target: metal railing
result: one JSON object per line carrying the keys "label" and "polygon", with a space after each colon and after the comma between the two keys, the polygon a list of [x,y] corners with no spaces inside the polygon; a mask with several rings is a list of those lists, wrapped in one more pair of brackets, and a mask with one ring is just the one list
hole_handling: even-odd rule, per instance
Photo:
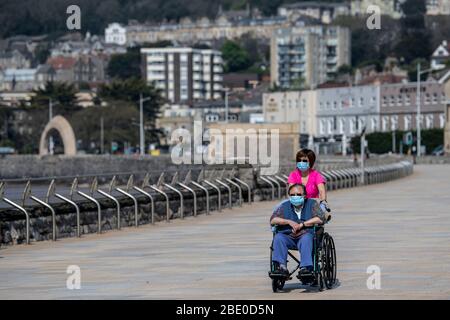
{"label": "metal railing", "polygon": [[[110,201],[115,205],[117,220],[117,229],[121,229],[122,213],[124,206],[122,200],[128,198],[133,201],[134,217],[134,226],[139,226],[139,210],[145,211],[145,207],[140,208],[138,203],[150,203],[150,220],[153,225],[156,219],[155,208],[158,194],[163,196],[165,203],[165,219],[168,223],[172,217],[170,207],[172,201],[176,201],[180,218],[184,218],[186,213],[196,217],[198,213],[198,201],[204,196],[205,202],[204,211],[206,215],[210,213],[212,195],[217,195],[217,211],[221,211],[223,190],[228,194],[227,206],[233,209],[233,198],[238,199],[236,203],[241,207],[244,202],[244,190],[246,195],[248,205],[252,203],[252,197],[258,189],[270,189],[270,200],[281,199],[287,195],[287,178],[291,168],[282,167],[278,174],[270,176],[257,176],[256,180],[243,180],[235,169],[230,170],[222,169],[220,173],[215,169],[207,171],[203,168],[197,171],[187,170],[183,182],[179,181],[182,171],[173,172],[170,184],[164,181],[169,172],[162,172],[155,183],[151,183],[152,178],[150,173],[145,174],[141,186],[135,186],[135,177],[132,173],[128,178],[126,186],[122,187],[118,186],[118,178],[114,176],[106,187],[100,190],[97,176],[88,184],[89,192],[79,191],[79,183],[76,177],[68,190],[57,192],[55,180],[51,180],[44,197],[31,193],[31,181],[27,182],[19,202],[4,195],[6,186],[4,182],[0,182],[0,203],[4,202],[24,214],[26,226],[25,239],[26,243],[30,244],[30,231],[32,219],[25,203],[30,201],[51,212],[52,239],[57,240],[58,230],[57,207],[55,203],[50,203],[51,199],[56,199],[73,207],[76,215],[76,233],[79,238],[82,234],[81,225],[81,200],[94,203],[97,209],[97,232],[102,234],[102,208],[99,200]],[[327,182],[327,190],[333,190],[357,187],[361,185],[360,175],[364,174],[366,184],[382,183],[410,175],[413,171],[413,164],[407,160],[383,165],[367,166],[363,172],[358,168],[351,167],[343,168],[336,168],[320,171]],[[187,200],[192,196],[193,205],[189,208],[185,206]],[[122,199],[117,194],[123,195]]]}

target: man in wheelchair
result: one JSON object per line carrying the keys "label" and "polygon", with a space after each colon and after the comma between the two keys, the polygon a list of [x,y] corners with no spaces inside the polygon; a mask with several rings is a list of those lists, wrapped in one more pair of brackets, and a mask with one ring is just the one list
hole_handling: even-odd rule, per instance
{"label": "man in wheelchair", "polygon": [[300,256],[300,264],[299,277],[305,277],[313,274],[313,256],[314,234],[314,225],[326,223],[327,218],[317,202],[313,199],[306,199],[306,187],[302,184],[293,184],[288,188],[289,199],[282,202],[275,209],[270,219],[270,224],[276,227],[276,232],[273,241],[272,263],[273,265],[271,276],[279,276],[288,278],[290,275],[287,265],[288,249],[298,249]]}

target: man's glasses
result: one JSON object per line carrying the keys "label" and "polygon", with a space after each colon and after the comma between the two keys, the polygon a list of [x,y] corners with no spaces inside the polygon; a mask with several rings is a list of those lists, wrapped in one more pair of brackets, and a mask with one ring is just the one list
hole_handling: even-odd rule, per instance
{"label": "man's glasses", "polygon": [[306,159],[302,159],[302,160],[297,161],[299,162],[303,162],[307,163],[310,161]]}
{"label": "man's glasses", "polygon": [[298,193],[294,194],[289,194],[289,196],[303,196],[303,194],[301,193]]}

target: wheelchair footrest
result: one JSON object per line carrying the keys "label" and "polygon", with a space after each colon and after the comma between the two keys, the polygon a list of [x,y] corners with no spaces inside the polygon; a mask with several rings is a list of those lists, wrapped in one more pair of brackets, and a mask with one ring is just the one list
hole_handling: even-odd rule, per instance
{"label": "wheelchair footrest", "polygon": [[291,276],[287,276],[276,273],[268,272],[269,277],[272,279],[287,280],[285,281],[290,280],[293,278]]}
{"label": "wheelchair footrest", "polygon": [[304,284],[313,282],[315,280],[315,276],[313,272],[309,273],[306,273],[302,274],[298,273],[296,277]]}

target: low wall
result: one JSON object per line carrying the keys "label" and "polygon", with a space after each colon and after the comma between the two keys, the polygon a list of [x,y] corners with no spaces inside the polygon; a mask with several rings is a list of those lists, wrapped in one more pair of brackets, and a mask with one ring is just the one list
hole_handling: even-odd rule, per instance
{"label": "low wall", "polygon": [[138,156],[113,156],[103,155],[65,156],[61,155],[55,156],[19,155],[11,155],[0,158],[0,178],[5,179],[36,178],[47,177],[58,177],[88,175],[97,175],[113,173],[130,172],[143,172],[151,170],[165,170],[176,169],[178,166],[173,163],[169,155],[164,155],[156,157],[147,156],[143,159]]}

